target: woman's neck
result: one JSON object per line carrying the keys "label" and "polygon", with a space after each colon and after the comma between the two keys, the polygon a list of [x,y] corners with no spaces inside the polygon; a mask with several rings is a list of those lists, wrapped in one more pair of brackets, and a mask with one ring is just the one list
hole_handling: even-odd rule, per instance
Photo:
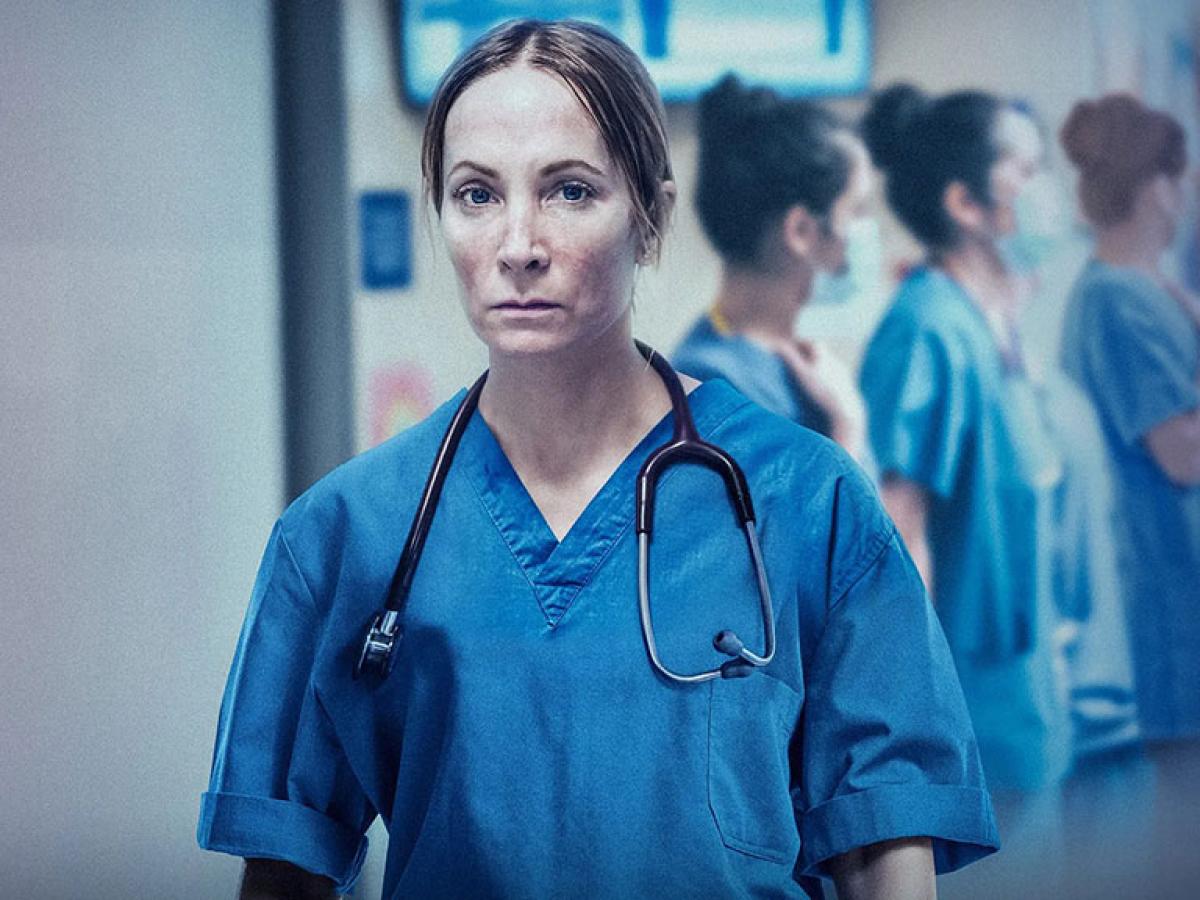
{"label": "woman's neck", "polygon": [[1096,258],[1109,265],[1134,269],[1155,279],[1161,278],[1160,264],[1164,249],[1159,242],[1143,228],[1132,220],[1099,230],[1096,237],[1095,252]]}
{"label": "woman's neck", "polygon": [[722,282],[714,305],[724,321],[733,332],[775,338],[792,338],[795,321],[803,305],[803,294],[791,280],[776,275],[726,267],[723,273]]}
{"label": "woman's neck", "polygon": [[987,317],[999,314],[1009,317],[1016,313],[1012,279],[1006,271],[1002,262],[992,248],[984,244],[972,241],[966,241],[952,250],[944,251],[931,259],[932,264],[941,269],[961,287]]}
{"label": "woman's neck", "polygon": [[635,347],[627,320],[587,347],[572,347],[557,353],[531,356],[491,356],[488,380],[480,401],[480,411],[525,484],[570,485],[597,471],[610,472],[670,408],[669,397],[659,378]]}

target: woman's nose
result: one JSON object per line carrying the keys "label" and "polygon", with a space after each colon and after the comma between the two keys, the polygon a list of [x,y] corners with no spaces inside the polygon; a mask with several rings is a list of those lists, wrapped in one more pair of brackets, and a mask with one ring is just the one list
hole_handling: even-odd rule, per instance
{"label": "woman's nose", "polygon": [[541,237],[535,210],[527,207],[510,206],[505,231],[499,253],[499,262],[502,268],[513,273],[535,272],[547,267],[549,263],[549,256],[544,242]]}

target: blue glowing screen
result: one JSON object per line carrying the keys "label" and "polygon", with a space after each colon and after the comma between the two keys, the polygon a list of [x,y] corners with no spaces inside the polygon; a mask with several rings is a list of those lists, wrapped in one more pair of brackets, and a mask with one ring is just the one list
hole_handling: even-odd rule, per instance
{"label": "blue glowing screen", "polygon": [[440,76],[458,54],[488,28],[507,18],[526,16],[553,19],[572,17],[596,22],[618,35],[641,55],[666,101],[685,101],[693,99],[726,71],[735,71],[748,81],[770,85],[786,94],[848,94],[866,90],[870,71],[870,0],[622,0],[413,0],[399,4],[401,74],[407,99],[418,106],[427,102]]}

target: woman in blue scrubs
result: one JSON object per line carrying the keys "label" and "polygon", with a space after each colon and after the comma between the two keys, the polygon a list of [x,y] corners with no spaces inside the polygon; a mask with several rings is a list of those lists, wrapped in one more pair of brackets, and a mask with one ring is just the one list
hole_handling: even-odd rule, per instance
{"label": "woman in blue scrubs", "polygon": [[722,259],[721,286],[709,312],[693,325],[672,358],[679,369],[703,381],[719,377],[762,406],[832,438],[856,458],[863,458],[865,417],[861,398],[849,370],[822,344],[795,338],[795,319],[816,295],[852,283],[850,265],[873,248],[862,246],[878,236],[865,210],[873,188],[873,173],[863,143],[830,112],[808,101],[782,98],[768,88],[747,88],[731,74],[701,96],[698,109],[699,160],[695,204],[704,232]]}
{"label": "woman in blue scrubs", "polygon": [[[459,394],[424,422],[327,475],[285,511],[269,540],[224,696],[209,789],[202,801],[198,840],[205,847],[247,857],[245,896],[327,896],[351,889],[363,860],[367,825],[381,815],[390,833],[383,896],[822,896],[821,877],[832,877],[843,897],[933,897],[935,872],[953,870],[995,849],[996,835],[968,717],[942,635],[914,568],[869,485],[846,455],[808,431],[762,411],[722,383],[684,382],[698,431],[738,459],[753,497],[761,552],[775,602],[776,655],[764,669],[698,684],[678,684],[652,668],[639,619],[634,480],[645,458],[672,435],[669,396],[631,338],[631,307],[636,268],[655,259],[674,196],[661,101],[639,60],[606,32],[578,23],[516,21],[486,34],[445,74],[427,115],[422,168],[470,322],[489,350],[489,376],[448,471],[403,613],[403,633],[389,678],[353,677],[365,629],[386,596],[407,527]],[[658,653],[674,671],[691,672],[722,664],[712,635],[729,628],[760,648],[764,630],[747,542],[720,480],[704,467],[683,465],[660,482],[650,572]]]}
{"label": "woman in blue scrubs", "polygon": [[1036,172],[1041,154],[1040,134],[1031,119],[997,97],[979,92],[961,92],[934,99],[901,84],[876,96],[861,129],[874,161],[885,172],[888,204],[926,251],[927,259],[902,284],[866,350],[860,374],[872,451],[883,479],[882,497],[923,575],[948,638],[979,741],[984,768],[1007,838],[1028,851],[1024,868],[1041,878],[1043,862],[1031,862],[1056,836],[1056,788],[1070,757],[1069,721],[1054,647],[1053,543],[1054,494],[1063,469],[1024,365],[1015,318],[1022,299],[1006,245],[1018,231],[1014,205]]}
{"label": "woman in blue scrubs", "polygon": [[1068,308],[1062,336],[1062,365],[1090,397],[1100,420],[1114,476],[1118,559],[1126,593],[1139,720],[1158,782],[1158,844],[1179,851],[1164,867],[1191,887],[1200,873],[1191,843],[1200,824],[1196,799],[1200,792],[1200,300],[1169,279],[1163,263],[1196,188],[1186,180],[1185,133],[1177,121],[1129,96],[1113,95],[1076,105],[1059,135],[1066,154],[1079,171],[1079,195],[1083,211],[1095,231],[1095,252],[1077,281]]}

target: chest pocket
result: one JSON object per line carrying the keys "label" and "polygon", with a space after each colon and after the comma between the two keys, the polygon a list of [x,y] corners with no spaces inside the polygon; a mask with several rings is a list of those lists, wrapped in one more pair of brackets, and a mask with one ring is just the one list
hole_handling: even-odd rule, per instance
{"label": "chest pocket", "polygon": [[791,800],[788,745],[800,711],[801,697],[785,684],[758,671],[746,678],[714,680],[711,684],[709,717],[707,785],[710,809],[724,846],[753,857],[791,865],[799,853],[800,839]]}

